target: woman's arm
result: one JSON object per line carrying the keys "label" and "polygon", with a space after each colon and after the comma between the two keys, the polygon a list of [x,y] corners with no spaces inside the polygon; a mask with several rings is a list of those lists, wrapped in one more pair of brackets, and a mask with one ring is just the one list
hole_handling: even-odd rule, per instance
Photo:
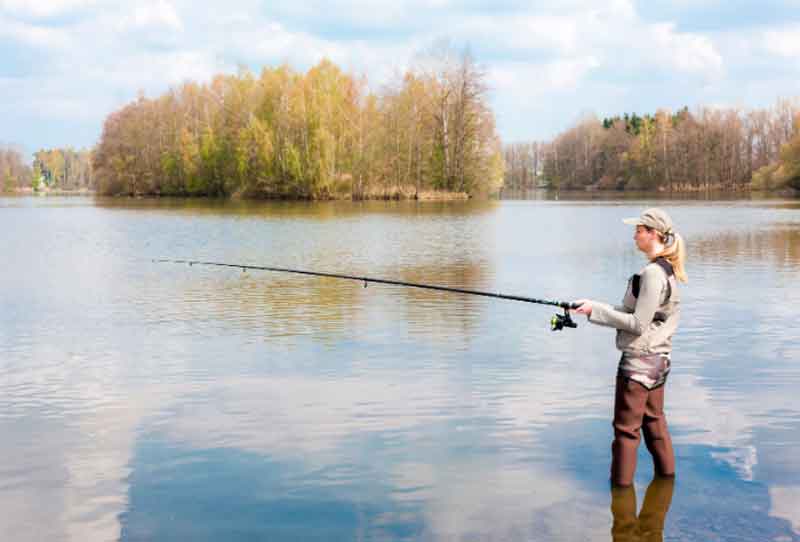
{"label": "woman's arm", "polygon": [[622,311],[603,303],[593,303],[591,312],[588,316],[589,321],[596,324],[616,328],[637,335],[641,335],[651,323],[660,303],[660,297],[666,282],[666,278],[663,271],[656,265],[648,265],[641,273],[639,294],[635,305],[635,309],[633,313]]}

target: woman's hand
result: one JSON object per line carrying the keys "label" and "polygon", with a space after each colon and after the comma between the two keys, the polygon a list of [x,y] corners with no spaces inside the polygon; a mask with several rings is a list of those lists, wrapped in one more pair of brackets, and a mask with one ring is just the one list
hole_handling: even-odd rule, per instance
{"label": "woman's hand", "polygon": [[573,302],[581,306],[577,308],[571,310],[577,314],[583,314],[589,317],[592,312],[592,301],[588,299],[579,299]]}

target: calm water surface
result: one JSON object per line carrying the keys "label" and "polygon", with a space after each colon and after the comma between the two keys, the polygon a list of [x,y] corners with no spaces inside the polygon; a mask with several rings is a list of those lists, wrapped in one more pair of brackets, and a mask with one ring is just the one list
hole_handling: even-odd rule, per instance
{"label": "calm water surface", "polygon": [[[153,258],[192,258],[350,273],[543,297],[619,300],[627,279],[643,262],[620,218],[635,215],[652,201],[513,201],[470,203],[337,203],[297,204],[97,201],[89,199],[4,198],[0,208],[0,539],[17,541],[186,540],[453,540],[611,540],[612,496],[607,483],[616,354],[611,331],[580,322],[577,331],[549,332],[550,308],[520,303],[300,276],[152,263]],[[689,244],[689,284],[683,286],[683,323],[676,340],[666,404],[678,455],[678,474],[664,526],[665,540],[800,541],[800,325],[800,203],[787,201],[664,202]],[[635,488],[640,507],[653,472],[648,455],[642,450]],[[669,491],[654,488],[645,504],[656,517],[668,509]],[[613,496],[618,522],[634,509],[629,496]]]}

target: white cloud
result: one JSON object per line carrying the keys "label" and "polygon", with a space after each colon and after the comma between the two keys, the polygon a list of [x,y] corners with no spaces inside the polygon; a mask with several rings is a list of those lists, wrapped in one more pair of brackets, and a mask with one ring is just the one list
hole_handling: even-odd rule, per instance
{"label": "white cloud", "polygon": [[[0,104],[0,114],[14,112],[18,114],[30,115],[38,124],[44,119],[66,119],[78,122],[84,121],[88,119],[97,120],[101,119],[101,114],[95,110],[97,104],[92,104],[82,96],[65,93],[59,78],[42,76],[25,80],[17,78],[0,79],[0,85],[4,98],[4,102]],[[37,92],[31,92],[31,87],[37,87]]]}
{"label": "white cloud", "polygon": [[583,38],[580,34],[580,21],[572,17],[545,14],[539,15],[473,16],[455,22],[450,28],[450,32],[461,41],[485,44],[490,48],[510,51],[548,51],[561,54],[574,54]]}
{"label": "white cloud", "polygon": [[112,66],[110,70],[99,69],[96,73],[97,77],[107,77],[121,88],[134,89],[144,89],[154,92],[163,91],[167,85],[174,85],[189,79],[204,82],[209,81],[215,73],[232,70],[236,67],[222,64],[215,60],[210,53],[205,51],[189,50],[180,50],[159,54],[151,52],[138,54],[128,57],[122,65]]}
{"label": "white cloud", "polygon": [[717,51],[711,39],[706,36],[681,33],[675,32],[674,24],[654,24],[650,29],[653,40],[653,46],[652,51],[657,54],[659,59],[678,71],[699,74],[720,75],[723,69],[723,58]]}
{"label": "white cloud", "polygon": [[764,45],[767,51],[773,54],[790,58],[797,58],[800,54],[800,24],[792,27],[768,31],[764,35]]}
{"label": "white cloud", "polygon": [[58,15],[75,9],[91,7],[99,3],[99,0],[0,0],[0,11],[4,11],[18,15],[38,17],[48,17]]}
{"label": "white cloud", "polygon": [[355,74],[368,73],[371,84],[383,83],[392,75],[393,71],[409,61],[414,52],[414,43],[395,43],[375,44],[362,40],[344,42],[320,37],[303,31],[293,30],[274,20],[266,20],[245,22],[240,14],[230,16],[236,23],[229,33],[210,35],[206,50],[210,55],[215,51],[224,50],[227,56],[237,57],[241,62],[258,66],[276,65],[287,61],[295,70],[305,70],[325,58],[330,59],[344,70]]}
{"label": "white cloud", "polygon": [[134,8],[133,13],[125,19],[125,24],[140,28],[161,27],[165,27],[168,29],[179,31],[183,29],[183,25],[173,5],[165,0],[157,0],[157,1],[144,4],[137,4]]}
{"label": "white cloud", "polygon": [[595,57],[591,55],[582,58],[561,60],[548,63],[545,67],[545,80],[555,89],[572,87],[579,83],[589,71],[600,66],[600,61]]}
{"label": "white cloud", "polygon": [[511,95],[521,106],[527,104],[531,98],[568,91],[581,84],[591,71],[601,66],[601,60],[591,55],[583,57],[565,58],[539,64],[535,63],[517,62],[503,63],[493,66],[489,71],[490,84],[497,94]]}
{"label": "white cloud", "polygon": [[71,39],[68,33],[60,29],[22,22],[17,21],[5,18],[0,15],[0,38],[4,37],[21,44],[41,49],[51,49],[57,54],[59,49],[67,48],[70,44]]}
{"label": "white cloud", "polygon": [[312,62],[316,59],[327,56],[336,61],[341,61],[346,52],[346,46],[324,40],[302,32],[290,32],[278,23],[272,21],[261,30],[254,30],[234,39],[242,53],[255,55],[265,60],[283,58],[292,58],[296,60],[301,60],[304,64]]}
{"label": "white cloud", "polygon": [[[497,107],[498,124],[505,138],[513,140],[539,138],[541,126],[566,128],[580,111],[599,110],[614,114],[622,108],[636,107],[630,92],[640,83],[651,84],[654,78],[681,81],[687,88],[706,89],[725,75],[724,56],[711,36],[677,31],[673,23],[652,23],[642,20],[630,2],[621,1],[600,7],[586,3],[567,11],[553,11],[542,14],[515,14],[480,19],[480,24],[473,22],[463,28],[455,25],[457,34],[463,41],[478,34],[496,59],[489,62],[491,83]],[[655,103],[656,98],[650,98],[652,110],[672,104]]]}

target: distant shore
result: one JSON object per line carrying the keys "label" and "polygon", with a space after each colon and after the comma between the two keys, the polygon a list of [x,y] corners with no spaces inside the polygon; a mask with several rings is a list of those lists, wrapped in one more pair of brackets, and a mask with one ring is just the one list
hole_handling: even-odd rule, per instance
{"label": "distant shore", "polygon": [[61,189],[55,188],[49,189],[49,188],[34,190],[30,187],[21,187],[10,193],[12,194],[38,196],[95,196],[97,191],[86,188],[74,189]]}
{"label": "distant shore", "polygon": [[561,189],[540,187],[527,189],[503,189],[499,195],[500,199],[611,199],[622,198],[629,199],[636,198],[681,199],[690,200],[694,199],[711,200],[717,199],[724,200],[751,197],[755,199],[784,198],[800,198],[800,190],[789,188],[770,190],[756,190],[747,188],[732,190],[713,187],[689,190],[683,189],[668,190],[662,189],[649,190],[633,189],[620,190],[608,189],[567,188]]}
{"label": "distant shore", "polygon": [[[619,190],[592,187],[582,188],[566,188],[562,189],[543,187],[522,189],[518,188],[505,188],[493,197],[504,199],[538,199],[542,196],[555,199],[559,197],[574,198],[588,198],[641,197],[655,196],[661,198],[673,196],[679,199],[701,197],[705,199],[726,198],[750,194],[758,198],[780,197],[789,198],[800,198],[800,191],[789,187],[773,190],[754,189],[738,186],[733,189],[719,185],[696,187],[685,185],[676,185],[672,190],[663,188],[652,190]],[[400,187],[395,189],[373,190],[356,197],[349,194],[331,194],[327,197],[313,201],[460,201],[469,200],[472,196],[464,192],[454,192],[431,190],[416,191],[408,187]],[[1,195],[46,196],[92,196],[145,199],[173,198],[204,199],[221,199],[255,201],[307,201],[301,198],[257,195],[249,196],[236,194],[226,198],[217,198],[206,196],[140,194],[136,195],[122,194],[107,196],[91,189],[42,189],[35,191],[29,187],[23,187]]]}
{"label": "distant shore", "polygon": [[[410,187],[398,187],[391,189],[372,189],[367,192],[355,197],[348,193],[344,194],[331,194],[319,200],[334,200],[338,201],[355,200],[408,200],[431,201],[456,201],[469,199],[470,195],[465,192],[457,192],[433,190],[423,190],[417,191]],[[124,198],[156,199],[162,197],[184,197],[194,199],[221,199],[208,196],[141,194],[119,194],[112,196],[104,195],[95,190],[85,188],[68,190],[64,189],[42,189],[35,191],[30,187],[22,187],[5,194],[35,196],[96,196]],[[268,195],[244,195],[236,194],[223,199],[260,201],[274,200],[303,201],[302,198],[283,197],[279,195],[272,196]]]}

